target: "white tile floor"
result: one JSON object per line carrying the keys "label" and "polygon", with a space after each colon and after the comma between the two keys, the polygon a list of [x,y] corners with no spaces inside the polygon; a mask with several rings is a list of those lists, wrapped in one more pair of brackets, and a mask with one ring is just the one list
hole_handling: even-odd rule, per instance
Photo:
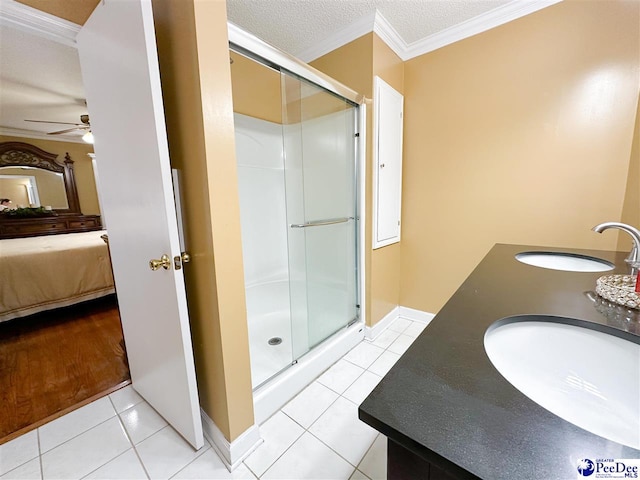
{"label": "white tile floor", "polygon": [[326,480],[351,479],[386,479],[386,438],[357,418],[357,408],[424,328],[424,324],[399,318],[373,342],[364,341],[349,352],[259,428],[264,441],[234,472],[229,473],[209,444],[196,452],[129,386],[51,422],[8,443],[0,445],[0,479],[168,479],[322,479]]}

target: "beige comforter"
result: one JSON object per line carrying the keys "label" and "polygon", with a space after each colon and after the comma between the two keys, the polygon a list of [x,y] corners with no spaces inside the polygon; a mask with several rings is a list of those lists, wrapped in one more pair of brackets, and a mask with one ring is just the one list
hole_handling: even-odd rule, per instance
{"label": "beige comforter", "polygon": [[100,236],[107,232],[97,231],[37,237],[0,240],[0,322],[54,308],[65,306],[106,295],[115,292],[108,248]]}

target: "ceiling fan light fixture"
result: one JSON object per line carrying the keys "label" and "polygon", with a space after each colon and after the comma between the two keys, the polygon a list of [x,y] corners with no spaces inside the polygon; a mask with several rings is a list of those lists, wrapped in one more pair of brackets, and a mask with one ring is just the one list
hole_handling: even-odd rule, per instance
{"label": "ceiling fan light fixture", "polygon": [[92,130],[88,130],[82,137],[82,140],[87,143],[90,144],[94,144],[94,137],[91,131]]}

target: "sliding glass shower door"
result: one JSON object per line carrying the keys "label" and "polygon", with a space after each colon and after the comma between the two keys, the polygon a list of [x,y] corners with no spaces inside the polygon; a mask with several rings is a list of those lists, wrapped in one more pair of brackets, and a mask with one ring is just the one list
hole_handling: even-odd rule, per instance
{"label": "sliding glass shower door", "polygon": [[237,52],[231,52],[237,165],[248,329],[253,387],[257,388],[297,361],[301,356],[357,318],[356,149],[357,105],[287,72]]}
{"label": "sliding glass shower door", "polygon": [[348,101],[291,74],[282,71],[281,78],[283,111],[282,115],[288,248],[292,346],[294,360],[357,318],[356,229],[356,158],[355,135],[357,107]]}

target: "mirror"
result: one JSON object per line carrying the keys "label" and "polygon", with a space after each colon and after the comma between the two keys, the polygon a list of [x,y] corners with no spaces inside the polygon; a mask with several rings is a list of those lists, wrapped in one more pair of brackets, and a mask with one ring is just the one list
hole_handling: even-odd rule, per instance
{"label": "mirror", "polygon": [[63,165],[57,162],[57,155],[47,152],[27,143],[17,142],[1,142],[0,147],[0,197],[11,199],[14,207],[42,207],[53,210],[59,213],[80,213],[79,204],[73,170],[73,162],[67,152]]}
{"label": "mirror", "polygon": [[66,195],[63,174],[32,167],[20,166],[22,167],[0,167],[0,197],[11,199],[14,207],[36,207],[41,206],[55,210],[64,210],[69,208]]}

